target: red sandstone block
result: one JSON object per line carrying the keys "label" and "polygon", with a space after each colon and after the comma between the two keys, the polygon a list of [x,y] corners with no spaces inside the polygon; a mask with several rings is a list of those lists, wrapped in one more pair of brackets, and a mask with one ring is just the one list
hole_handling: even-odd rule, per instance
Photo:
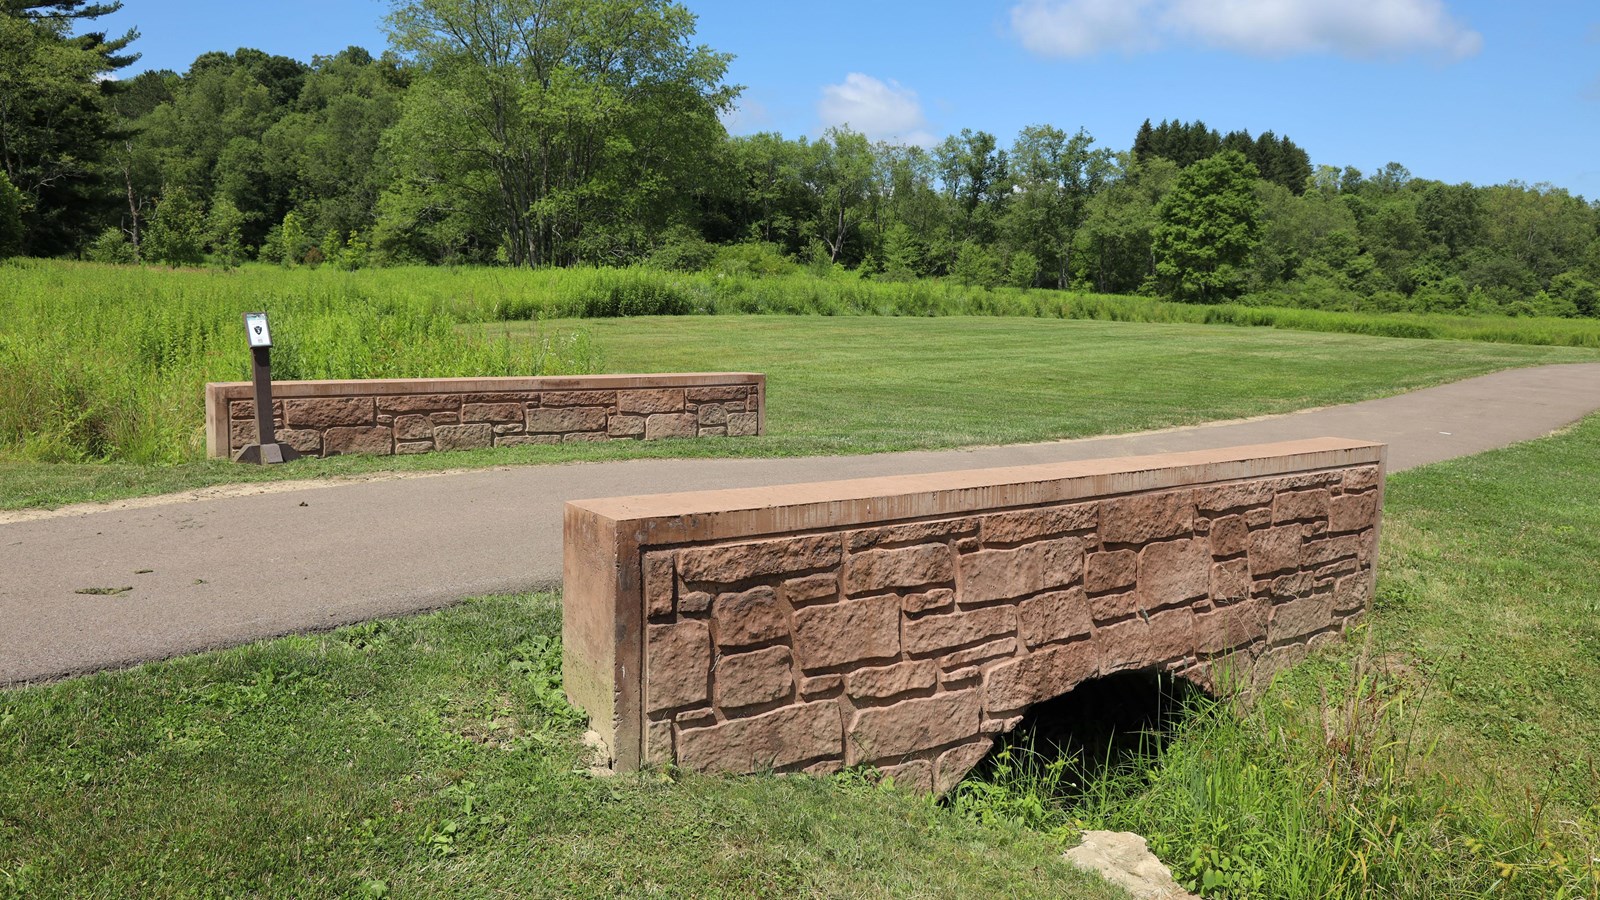
{"label": "red sandstone block", "polygon": [[954,605],[956,595],[953,589],[941,588],[925,592],[907,594],[901,597],[901,604],[903,611],[909,614],[921,613],[947,609]]}
{"label": "red sandstone block", "polygon": [[1358,534],[1346,534],[1307,542],[1303,545],[1302,564],[1313,567],[1320,566],[1336,560],[1359,557],[1365,536]]}
{"label": "red sandstone block", "polygon": [[931,793],[933,788],[933,764],[927,760],[913,760],[902,764],[890,766],[883,766],[878,769],[885,778],[891,780],[897,788],[902,788],[918,793]]}
{"label": "red sandstone block", "polygon": [[451,425],[460,423],[459,412],[434,412],[427,415],[434,425]]}
{"label": "red sandstone block", "polygon": [[814,536],[748,543],[718,545],[688,549],[678,552],[678,570],[684,581],[729,584],[755,578],[837,567],[842,559],[841,537],[835,533]]}
{"label": "red sandstone block", "polygon": [[993,739],[985,737],[981,740],[959,746],[946,751],[939,756],[935,765],[934,792],[942,795],[954,788],[974,766],[987,756],[993,744]]}
{"label": "red sandstone block", "polygon": [[1196,653],[1203,656],[1213,656],[1261,640],[1266,636],[1271,609],[1270,601],[1265,598],[1256,598],[1218,608],[1195,616]]}
{"label": "red sandstone block", "polygon": [[679,596],[677,602],[677,610],[680,615],[696,615],[706,612],[710,607],[714,598],[710,593],[700,591],[684,592]]}
{"label": "red sandstone block", "polygon": [[732,413],[728,415],[727,432],[729,436],[755,436],[759,434],[759,414],[752,412],[747,413]]}
{"label": "red sandstone block", "polygon": [[840,709],[835,701],[794,705],[751,718],[735,719],[711,727],[679,731],[676,739],[679,764],[698,771],[711,772],[745,773],[790,766],[803,762],[839,756],[843,750],[842,743]]}
{"label": "red sandstone block", "polygon": [[1062,695],[1095,674],[1099,666],[1099,648],[1093,640],[1049,647],[1020,658],[1002,663],[988,670],[985,677],[984,692],[985,709],[990,713],[1020,710],[1036,703]]}
{"label": "red sandstone block", "polygon": [[981,708],[977,690],[966,690],[923,698],[906,700],[891,706],[856,711],[847,730],[846,759],[848,765],[895,757],[952,743],[979,733]]}
{"label": "red sandstone block", "polygon": [[318,399],[290,399],[284,401],[285,423],[291,426],[318,428],[371,425],[375,423],[376,413],[373,398],[322,398]]}
{"label": "red sandstone block", "polygon": [[958,680],[957,673],[982,662],[1016,655],[1018,647],[1017,640],[1011,636],[977,646],[951,652],[937,657],[937,661],[940,667],[950,673],[946,682]]}
{"label": "red sandstone block", "polygon": [[1302,536],[1299,526],[1290,525],[1250,533],[1249,564],[1252,575],[1258,577],[1297,568],[1301,563]]}
{"label": "red sandstone block", "polygon": [[1336,612],[1345,614],[1362,610],[1371,604],[1372,596],[1372,577],[1370,573],[1362,572],[1338,579],[1335,584],[1333,604]]}
{"label": "red sandstone block", "polygon": [[1063,538],[1028,545],[1012,550],[986,550],[961,556],[962,580],[960,602],[968,604],[1015,598],[1043,591],[1067,587],[1080,580],[1084,572],[1084,542],[1077,538]]}
{"label": "red sandstone block", "polygon": [[822,696],[842,691],[844,678],[842,674],[835,673],[811,677],[801,677],[800,682],[800,692],[807,699],[815,699]]}
{"label": "red sandstone block", "polygon": [[462,405],[461,415],[463,422],[474,423],[507,423],[524,421],[526,409],[525,403],[466,403]]}
{"label": "red sandstone block", "polygon": [[1281,493],[1276,496],[1273,506],[1273,520],[1275,524],[1322,519],[1326,519],[1329,513],[1331,497],[1330,492],[1324,489],[1301,491],[1290,491]]}
{"label": "red sandstone block", "polygon": [[750,387],[745,385],[691,387],[687,389],[687,398],[689,402],[699,403],[735,401],[745,401],[750,391]]}
{"label": "red sandstone block", "polygon": [[1182,658],[1194,653],[1197,636],[1194,629],[1194,612],[1189,606],[1152,614],[1148,619],[1137,617],[1098,629],[1093,639],[1102,657],[1101,674],[1144,668]]}
{"label": "red sandstone block", "polygon": [[322,432],[310,429],[299,429],[284,428],[275,430],[275,436],[278,442],[284,444],[305,455],[321,455],[322,449]]}
{"label": "red sandstone block", "polygon": [[1243,515],[1233,515],[1216,519],[1210,524],[1209,534],[1210,550],[1213,555],[1219,558],[1235,556],[1245,553],[1248,548],[1248,525]]}
{"label": "red sandstone block", "polygon": [[709,427],[726,426],[727,422],[727,411],[721,404],[707,404],[699,407],[696,411],[699,426],[703,428]]}
{"label": "red sandstone block", "polygon": [[647,616],[653,617],[667,615],[673,612],[674,604],[675,583],[672,552],[651,552],[643,554],[642,567],[642,590]]}
{"label": "red sandstone block", "polygon": [[539,405],[547,407],[609,407],[617,404],[617,393],[613,391],[547,391],[538,395]]}
{"label": "red sandstone block", "polygon": [[1311,572],[1299,572],[1278,577],[1272,581],[1270,593],[1274,600],[1280,602],[1306,596],[1312,591],[1315,577]]}
{"label": "red sandstone block", "polygon": [[403,415],[397,417],[394,424],[395,436],[397,440],[409,441],[432,440],[434,424],[427,416],[417,415]]}
{"label": "red sandstone block", "polygon": [[1234,559],[1215,564],[1211,567],[1209,592],[1212,599],[1218,602],[1231,602],[1245,599],[1249,596],[1252,582],[1247,559]]}
{"label": "red sandstone block", "polygon": [[1202,540],[1193,539],[1150,544],[1141,551],[1137,589],[1142,607],[1148,611],[1205,597],[1209,594],[1211,557]]}
{"label": "red sandstone block", "polygon": [[551,445],[561,443],[561,436],[552,434],[542,435],[515,434],[511,435],[495,436],[495,446]]}
{"label": "red sandstone block", "polygon": [[1376,487],[1379,482],[1379,470],[1374,465],[1347,470],[1343,476],[1343,492],[1350,493],[1368,491]]}
{"label": "red sandstone block", "polygon": [[927,544],[902,549],[869,551],[853,554],[846,560],[844,574],[844,587],[846,595],[855,596],[897,588],[906,588],[954,581],[955,573],[951,548],[944,544]]}
{"label": "red sandstone block", "polygon": [[726,593],[717,597],[712,608],[712,618],[716,631],[716,639],[719,647],[743,647],[772,641],[786,636],[789,632],[787,616],[773,588],[762,586],[739,593]]}
{"label": "red sandstone block", "polygon": [[440,426],[434,430],[433,439],[437,450],[443,451],[483,449],[493,446],[495,437],[492,426],[487,424],[469,424],[464,425]]}
{"label": "red sandstone block", "polygon": [[1258,480],[1246,482],[1202,488],[1196,491],[1197,508],[1204,514],[1213,515],[1262,506],[1271,502],[1275,492],[1271,484]]}
{"label": "red sandstone block", "polygon": [[604,432],[587,432],[583,433],[570,433],[562,435],[562,443],[603,442],[608,441],[609,437]]}
{"label": "red sandstone block", "polygon": [[434,446],[431,440],[395,443],[395,455],[419,455],[434,452]]}
{"label": "red sandstone block", "polygon": [[1085,586],[1088,592],[1097,593],[1124,589],[1133,586],[1136,582],[1138,566],[1138,553],[1132,549],[1108,552],[1091,553],[1086,556]]}
{"label": "red sandstone block", "polygon": [[564,407],[532,409],[526,413],[527,430],[531,433],[561,434],[579,432],[594,432],[604,430],[607,426],[608,418],[606,409],[602,407]]}
{"label": "red sandstone block", "polygon": [[885,667],[858,669],[848,674],[847,681],[847,692],[853,699],[888,699],[905,693],[933,688],[936,680],[937,668],[932,661],[924,660],[899,663]]}
{"label": "red sandstone block", "polygon": [[1324,471],[1289,475],[1273,479],[1268,482],[1277,492],[1309,490],[1319,488],[1330,488],[1342,482],[1342,471]]}
{"label": "red sandstone block", "polygon": [[870,659],[892,659],[900,654],[900,613],[898,599],[891,595],[802,608],[794,612],[794,644],[800,665],[807,670],[823,669]]}
{"label": "red sandstone block", "polygon": [[713,681],[717,705],[724,709],[734,709],[773,702],[790,696],[794,688],[793,665],[789,648],[778,646],[741,654],[723,656],[716,662]]}
{"label": "red sandstone block", "polygon": [[1100,537],[1105,544],[1140,544],[1192,534],[1196,509],[1195,493],[1192,489],[1154,494],[1146,494],[1103,501],[1100,512]]}
{"label": "red sandstone block", "polygon": [[649,722],[646,729],[646,738],[644,752],[644,764],[654,766],[663,766],[673,764],[675,757],[673,742],[673,729],[671,720],[662,720]]}
{"label": "red sandstone block", "polygon": [[647,711],[653,713],[705,702],[708,698],[708,681],[711,659],[711,646],[705,622],[689,620],[669,625],[650,626],[648,634]]}
{"label": "red sandstone block", "polygon": [[839,579],[835,573],[823,573],[789,580],[782,585],[781,592],[783,599],[794,606],[825,600],[837,600],[839,596]]}
{"label": "red sandstone block", "polygon": [[1098,520],[1099,504],[1086,503],[1060,507],[1053,507],[1005,513],[982,517],[982,539],[985,544],[1013,544],[1095,528]]}
{"label": "red sandstone block", "polygon": [[1016,633],[1017,611],[1013,606],[996,606],[981,609],[907,620],[904,624],[904,640],[906,652],[915,655],[931,654]]}
{"label": "red sandstone block", "polygon": [[685,408],[685,393],[683,389],[669,389],[629,390],[618,392],[616,401],[619,413],[643,415],[682,412]]}
{"label": "red sandstone block", "polygon": [[1268,633],[1268,641],[1274,645],[1296,640],[1316,631],[1324,629],[1333,623],[1332,606],[1329,597],[1315,596],[1279,604],[1273,607]]}
{"label": "red sandstone block", "polygon": [[1089,632],[1091,625],[1090,607],[1083,588],[1076,587],[1069,590],[1042,594],[1024,601],[1018,607],[1018,633],[1030,649],[1041,645],[1063,641]]}
{"label": "red sandstone block", "polygon": [[1333,499],[1329,519],[1329,531],[1334,532],[1356,532],[1372,526],[1377,521],[1377,504],[1378,496],[1376,491],[1362,494],[1346,494]]}
{"label": "red sandstone block", "polygon": [[326,456],[355,454],[380,455],[391,455],[393,451],[392,431],[385,427],[371,426],[373,427],[336,427],[327,429],[323,434],[323,451]]}
{"label": "red sandstone block", "polygon": [[920,544],[935,541],[945,541],[956,537],[975,534],[977,530],[977,521],[969,518],[882,527],[849,532],[846,537],[847,546],[852,553],[861,552],[889,545],[906,544]]}
{"label": "red sandstone block", "polygon": [[377,398],[377,407],[382,413],[396,415],[410,413],[424,413],[442,411],[459,411],[462,398],[458,395],[436,394],[389,396]]}
{"label": "red sandstone block", "polygon": [[1098,595],[1090,599],[1091,614],[1094,622],[1107,622],[1126,617],[1139,611],[1140,607],[1138,594],[1132,591],[1107,595]]}
{"label": "red sandstone block", "polygon": [[698,432],[698,423],[695,414],[651,414],[646,419],[645,440],[652,440],[696,437]]}
{"label": "red sandstone block", "polygon": [[476,392],[461,394],[461,401],[464,407],[468,405],[516,405],[520,407],[529,402],[537,399],[537,394],[528,392]]}
{"label": "red sandstone block", "polygon": [[612,437],[641,437],[645,434],[646,422],[645,418],[636,416],[622,416],[618,415],[609,417],[608,434]]}

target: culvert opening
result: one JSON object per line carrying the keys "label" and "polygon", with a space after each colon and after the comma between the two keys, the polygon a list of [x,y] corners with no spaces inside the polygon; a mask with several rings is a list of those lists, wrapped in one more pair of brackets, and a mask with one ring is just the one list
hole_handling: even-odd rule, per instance
{"label": "culvert opening", "polygon": [[1148,771],[1185,722],[1213,698],[1192,682],[1165,672],[1125,672],[1087,681],[1066,694],[1032,707],[1020,725],[999,739],[991,752],[972,770],[952,797],[959,803],[972,800],[975,793],[1025,795],[1063,807],[1075,806],[1087,793],[1116,779],[1122,791],[1140,788],[1148,781]]}

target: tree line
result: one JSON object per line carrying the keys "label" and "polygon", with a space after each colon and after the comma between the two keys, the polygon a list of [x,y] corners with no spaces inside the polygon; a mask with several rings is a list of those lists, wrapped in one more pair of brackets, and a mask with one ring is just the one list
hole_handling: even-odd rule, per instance
{"label": "tree line", "polygon": [[1007,143],[984,131],[963,130],[928,148],[876,142],[845,126],[814,137],[729,136],[721,122],[739,94],[725,79],[730,57],[694,42],[694,15],[669,0],[408,0],[388,16],[391,47],[379,56],[357,47],[304,62],[249,49],[202,54],[185,72],[151,71],[120,80],[137,34],[112,37],[92,29],[118,2],[0,0],[0,252],[191,265],[261,259],[291,265],[459,264],[708,266],[729,247],[877,278],[949,277],[977,285],[1140,292],[1208,303],[1243,296],[1312,307],[1600,315],[1600,206],[1549,185],[1454,185],[1415,177],[1396,162],[1371,172],[1321,165],[1283,134],[1216,131],[1202,122],[1145,121],[1125,150],[1102,147],[1086,131],[1031,125]]}

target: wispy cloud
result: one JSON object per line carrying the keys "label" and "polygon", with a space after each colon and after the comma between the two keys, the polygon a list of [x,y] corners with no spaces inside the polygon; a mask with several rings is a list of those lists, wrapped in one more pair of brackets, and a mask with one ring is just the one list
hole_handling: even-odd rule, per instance
{"label": "wispy cloud", "polygon": [[904,144],[930,145],[935,142],[920,100],[916,92],[891,79],[886,81],[861,73],[849,73],[843,82],[824,86],[818,106],[819,119],[824,127],[847,125],[871,139]]}
{"label": "wispy cloud", "polygon": [[1483,37],[1450,14],[1441,0],[1125,0],[1023,0],[1011,9],[1013,29],[1024,47],[1042,56],[1085,57],[1104,52],[1146,52],[1165,46],[1203,46],[1268,57],[1326,54],[1365,59],[1425,55],[1460,61],[1481,51]]}

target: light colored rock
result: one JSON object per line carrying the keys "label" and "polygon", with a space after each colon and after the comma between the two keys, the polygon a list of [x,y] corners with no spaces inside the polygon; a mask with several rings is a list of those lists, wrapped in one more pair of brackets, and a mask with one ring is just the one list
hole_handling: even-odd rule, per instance
{"label": "light colored rock", "polygon": [[1122,832],[1089,831],[1083,833],[1083,843],[1063,854],[1066,859],[1081,869],[1099,874],[1108,881],[1128,891],[1137,900],[1201,900],[1187,891],[1173,879],[1170,869],[1150,852],[1145,839],[1137,834]]}

